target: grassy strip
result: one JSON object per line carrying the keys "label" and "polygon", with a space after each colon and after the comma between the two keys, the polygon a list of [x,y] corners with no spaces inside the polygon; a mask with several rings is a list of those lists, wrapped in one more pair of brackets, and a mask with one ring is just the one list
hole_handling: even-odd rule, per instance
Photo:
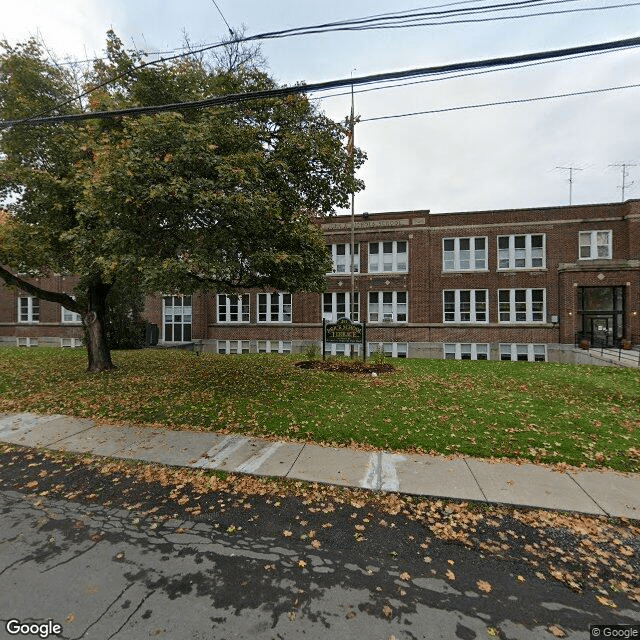
{"label": "grassy strip", "polygon": [[85,355],[83,351],[3,348],[0,352],[0,411],[28,411],[65,414],[188,429],[239,432],[344,445],[354,443],[392,450],[413,450],[484,457],[518,457],[536,461],[640,471],[640,370],[533,363],[408,360],[394,361],[396,372],[375,377],[297,369],[298,357],[262,355],[224,356],[160,350],[117,352],[114,356],[118,371],[98,375],[85,373]]}

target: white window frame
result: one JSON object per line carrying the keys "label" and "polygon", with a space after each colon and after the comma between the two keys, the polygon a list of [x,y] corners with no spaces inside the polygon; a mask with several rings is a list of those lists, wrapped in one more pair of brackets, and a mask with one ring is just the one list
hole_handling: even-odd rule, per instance
{"label": "white window frame", "polygon": [[37,337],[16,337],[16,346],[21,347],[38,347],[39,345]]}
{"label": "white window frame", "polygon": [[516,361],[539,362],[547,362],[547,345],[543,344],[522,344],[518,343],[506,344],[499,344],[499,358],[503,361]]}
{"label": "white window frame", "polygon": [[[322,317],[328,321],[335,322],[341,318],[347,318],[351,319],[351,292],[325,292],[322,296]],[[359,322],[359,291],[354,291],[354,313],[353,322]]]}
{"label": "white window frame", "polygon": [[[467,360],[490,360],[490,347],[489,343],[444,343],[443,347],[444,351],[444,359]],[[463,357],[468,354],[470,357]]]}
{"label": "white window frame", "polygon": [[61,324],[81,324],[82,320],[81,314],[76,312],[71,311],[67,309],[61,305]]}
{"label": "white window frame", "polygon": [[347,357],[352,355],[352,354],[359,357],[361,354],[361,344],[350,344],[330,343],[326,343],[325,350],[327,355],[336,356],[343,356]]}
{"label": "white window frame", "polygon": [[[18,322],[24,324],[31,324],[38,323],[40,318],[40,302],[39,298],[32,296],[19,296],[17,303],[17,312]],[[22,303],[26,300],[26,304]]]}
{"label": "white window frame", "polygon": [[258,353],[269,353],[290,354],[292,351],[292,341],[272,340],[258,340],[256,347]]}
{"label": "white window frame", "polygon": [[[612,248],[613,244],[612,237],[612,230],[593,230],[589,231],[579,231],[579,243],[578,256],[580,260],[599,260],[612,258]],[[606,234],[606,244],[599,242],[601,234]],[[606,255],[599,255],[601,247],[606,249]],[[588,249],[589,255],[583,255],[583,249]]]}
{"label": "white window frame", "polygon": [[225,294],[217,294],[217,322],[223,324],[241,324],[250,322],[250,294],[229,295]]}
{"label": "white window frame", "polygon": [[217,354],[246,354],[250,352],[250,340],[217,340]]}
{"label": "white window frame", "polygon": [[256,298],[257,304],[257,322],[261,324],[291,324],[293,320],[292,308],[292,294],[283,292],[276,293],[258,293]]}
{"label": "white window frame", "polygon": [[[488,236],[479,236],[477,237],[465,237],[443,238],[442,245],[443,256],[442,269],[445,272],[472,271],[488,271]],[[453,242],[453,249],[446,248]],[[461,248],[461,245],[465,246],[468,242],[468,248]],[[478,248],[482,243],[485,248]]]}
{"label": "white window frame", "polygon": [[[455,289],[455,290],[443,290],[443,323],[468,323],[483,324],[488,323],[489,319],[488,307],[489,295],[488,290],[484,289],[475,289],[467,290]],[[460,300],[469,293],[469,302]],[[453,308],[451,305],[450,294],[453,294]],[[462,305],[469,305],[468,310]],[[479,300],[483,295],[485,300]]]}
{"label": "white window frame", "polygon": [[[519,289],[498,289],[498,319],[499,323],[544,323],[546,318],[546,289],[542,288],[533,288]],[[537,300],[533,300],[534,292],[542,291],[542,301]],[[508,294],[508,300],[505,299],[505,293]],[[541,303],[542,307],[538,308]]]}
{"label": "white window frame", "polygon": [[[368,291],[368,310],[367,317],[369,322],[374,323],[404,323],[408,322],[409,312],[409,307],[408,292],[404,291]],[[404,302],[398,300],[399,296],[404,298]],[[371,300],[375,298],[375,303]]]}
{"label": "white window frame", "polygon": [[[546,268],[546,234],[542,233],[537,233],[533,234],[525,234],[503,235],[497,237],[497,259],[498,271],[513,270],[524,270],[541,269]],[[542,238],[542,247],[533,247],[533,237],[538,238]],[[500,248],[501,240],[507,239],[507,248]],[[516,244],[525,246],[516,246]]]}
{"label": "white window frame", "polygon": [[[333,269],[328,275],[334,275],[351,274],[351,243],[336,243],[328,245],[331,253]],[[360,259],[359,242],[354,243],[354,266],[353,264],[354,273],[358,273],[360,269]]]}
{"label": "white window frame", "polygon": [[[189,295],[179,295],[167,294],[162,297],[162,331],[163,341],[170,343],[191,342],[193,337],[192,333],[193,323],[193,297]],[[175,340],[175,331],[176,327],[180,327],[180,334],[181,340]],[[167,326],[171,325],[171,339],[167,340]],[[185,330],[188,326],[188,339],[185,341]],[[171,298],[171,306],[167,305],[167,298]],[[191,304],[184,304],[188,300]],[[169,315],[171,319],[167,321]],[[167,309],[171,310],[170,314]]]}
{"label": "white window frame", "polygon": [[381,350],[384,353],[385,357],[400,358],[408,358],[408,342],[368,342],[368,352],[370,357],[372,356]]}
{"label": "white window frame", "polygon": [[73,337],[69,338],[60,338],[60,348],[79,348],[83,346],[81,338],[76,338]]}
{"label": "white window frame", "polygon": [[[404,273],[408,272],[409,260],[409,244],[407,240],[387,240],[389,241],[369,242],[368,253],[368,273]],[[398,245],[402,245],[405,250],[398,252]]]}

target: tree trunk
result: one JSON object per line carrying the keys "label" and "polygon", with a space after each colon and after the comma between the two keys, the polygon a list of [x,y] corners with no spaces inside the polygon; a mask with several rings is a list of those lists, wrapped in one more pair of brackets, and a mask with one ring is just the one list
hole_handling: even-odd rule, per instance
{"label": "tree trunk", "polygon": [[107,325],[107,311],[106,298],[111,287],[98,278],[88,286],[88,311],[84,319],[87,330],[88,372],[94,372],[107,371],[116,368],[112,361],[106,333]]}

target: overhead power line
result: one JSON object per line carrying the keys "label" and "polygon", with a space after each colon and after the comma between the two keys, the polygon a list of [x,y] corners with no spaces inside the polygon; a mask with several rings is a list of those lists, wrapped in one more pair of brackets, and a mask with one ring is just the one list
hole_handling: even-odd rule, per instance
{"label": "overhead power line", "polygon": [[[452,12],[440,12],[421,10],[382,14],[367,17],[267,32],[239,38],[236,33],[232,31],[233,40],[202,44],[200,48],[194,49],[190,46],[184,46],[162,51],[138,51],[142,56],[161,56],[160,58],[144,63],[130,72],[151,64],[155,64],[194,54],[202,53],[229,44],[236,44],[245,42],[329,33],[337,31],[351,31],[409,28],[425,26],[436,26],[469,22],[482,22],[554,15],[566,13],[599,11],[631,7],[640,5],[639,1],[589,7],[578,7],[571,9],[522,14],[502,15],[474,20],[449,20],[450,17],[487,13],[498,13],[553,4],[563,4],[580,0],[532,0],[526,3],[510,2],[502,4],[488,5],[459,10],[457,14]],[[434,6],[429,9],[435,9],[457,5],[471,4],[477,0],[467,0]],[[100,58],[60,62],[61,66],[79,63],[88,63]],[[375,18],[381,21],[366,24]],[[439,21],[427,23],[426,19]],[[231,32],[231,27],[222,17]],[[111,81],[118,80],[120,75]]]}
{"label": "overhead power line", "polygon": [[212,0],[213,3],[216,8],[222,19],[226,25],[232,37],[235,37],[235,34],[233,30],[227,21],[225,17],[217,3],[216,0]]}
{"label": "overhead power line", "polygon": [[[47,111],[32,115],[35,118],[49,115],[89,95],[95,91],[114,83],[121,79],[132,75],[150,65],[160,64],[191,55],[197,55],[226,45],[257,41],[327,33],[337,31],[354,31],[374,29],[395,29],[411,27],[432,26],[523,18],[584,11],[599,11],[640,5],[640,0],[619,4],[522,14],[498,15],[489,18],[469,19],[460,19],[461,16],[488,13],[493,13],[574,2],[580,0],[511,0],[505,3],[498,3],[454,9],[448,7],[473,4],[474,0],[462,0],[432,7],[399,12],[392,12],[359,18],[261,33],[251,36],[239,36],[230,27],[215,0],[212,0],[230,32],[231,36],[230,40],[204,45],[196,49],[184,47],[166,52],[150,53],[140,51],[139,55],[161,55],[157,59],[144,62],[88,89],[83,92],[56,105]],[[445,11],[433,11],[444,7]],[[165,58],[165,54],[172,54]]]}
{"label": "overhead power line", "polygon": [[467,70],[503,67],[541,60],[555,59],[600,51],[614,51],[640,46],[640,37],[549,51],[538,52],[478,61],[463,62],[433,67],[429,67],[314,83],[298,85],[267,90],[219,96],[197,101],[121,109],[117,110],[0,121],[0,129],[20,125],[34,125],[76,122],[92,119],[101,119],[140,115],[168,111],[181,111],[225,105],[269,98],[282,97],[294,94],[320,92],[340,87],[364,85],[415,77],[438,75]]}
{"label": "overhead power line", "polygon": [[359,122],[368,122],[399,118],[464,110],[525,103],[585,95],[609,92],[640,87],[640,83],[612,87],[595,89],[543,96],[482,103],[443,108],[389,115],[365,118],[361,118]]}
{"label": "overhead power line", "polygon": [[[493,68],[469,72],[450,74],[445,77],[439,77],[405,81],[396,81],[381,86],[377,86],[361,89],[354,92],[358,94],[415,85],[474,76],[516,69],[521,69],[560,62],[605,54],[610,51],[599,51],[573,56],[568,56],[563,58],[539,61],[517,65],[513,65],[500,68]],[[318,101],[341,96],[350,95],[350,90],[325,95],[314,98],[314,100]],[[416,112],[417,115],[423,112]]]}

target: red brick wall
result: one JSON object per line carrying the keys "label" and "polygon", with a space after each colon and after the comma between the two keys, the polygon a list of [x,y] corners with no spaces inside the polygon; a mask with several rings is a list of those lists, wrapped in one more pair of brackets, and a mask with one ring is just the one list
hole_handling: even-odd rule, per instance
{"label": "red brick wall", "polygon": [[[355,276],[355,286],[360,295],[360,318],[367,319],[368,291],[404,291],[408,292],[409,320],[406,324],[371,324],[368,328],[368,340],[379,342],[464,342],[573,343],[576,331],[577,299],[576,287],[585,286],[626,286],[626,331],[633,342],[640,343],[640,200],[625,203],[445,214],[431,214],[427,211],[389,212],[356,216],[356,238],[360,251],[360,273]],[[278,340],[311,341],[321,339],[322,310],[320,293],[301,293],[293,295],[293,324],[268,324],[257,323],[257,289],[250,292],[250,324],[218,324],[215,293],[198,293],[193,296],[192,338],[208,340]],[[41,301],[40,322],[36,325],[18,325],[16,315],[18,293],[0,285],[0,336],[31,335],[50,336],[75,335],[74,327],[61,325],[60,306]],[[540,234],[546,236],[545,267],[541,269],[497,271],[497,238],[501,235]],[[508,325],[498,323],[498,289],[544,288],[546,292],[546,319],[544,323]],[[487,272],[442,273],[442,242],[444,237],[487,237],[488,267]],[[445,289],[487,289],[489,293],[489,323],[456,325],[443,322],[443,294]],[[368,243],[403,239],[409,244],[409,273],[368,273]],[[578,231],[609,229],[613,232],[613,258],[609,260],[578,260]],[[331,218],[323,223],[328,244],[351,242],[350,217]],[[159,326],[162,338],[162,297],[158,295],[147,297],[145,317]],[[327,276],[327,290],[348,292],[352,289],[350,273]],[[57,277],[40,282],[46,288],[70,292],[75,281],[71,278]],[[559,316],[559,323],[550,323],[551,316]]]}

